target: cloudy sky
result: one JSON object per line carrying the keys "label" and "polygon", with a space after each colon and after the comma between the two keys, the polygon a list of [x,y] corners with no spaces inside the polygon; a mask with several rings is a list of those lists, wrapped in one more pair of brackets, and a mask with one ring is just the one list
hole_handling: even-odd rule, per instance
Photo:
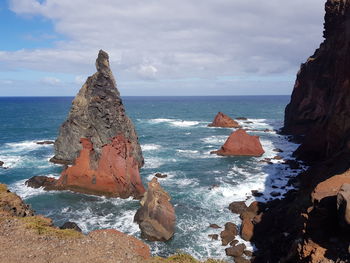
{"label": "cloudy sky", "polygon": [[322,40],[324,5],[325,0],[294,0],[290,1],[272,0],[265,1],[257,0],[8,0],[0,0],[0,96],[59,96],[74,95],[88,76],[95,72],[94,64],[99,48],[109,52],[111,65],[122,95],[253,95],[290,94],[299,66],[319,45]]}

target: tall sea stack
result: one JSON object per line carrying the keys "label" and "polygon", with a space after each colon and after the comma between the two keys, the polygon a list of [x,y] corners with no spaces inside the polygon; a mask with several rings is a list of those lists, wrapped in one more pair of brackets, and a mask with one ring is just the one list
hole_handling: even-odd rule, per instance
{"label": "tall sea stack", "polygon": [[50,161],[68,165],[57,182],[49,188],[67,189],[85,193],[105,195],[126,198],[130,196],[140,198],[145,191],[140,178],[139,171],[144,161],[136,132],[133,124],[126,114],[115,80],[109,65],[109,58],[107,53],[100,49],[96,63],[97,72],[88,78],[73,101],[67,120],[61,126],[58,137],[55,143],[55,155]]}

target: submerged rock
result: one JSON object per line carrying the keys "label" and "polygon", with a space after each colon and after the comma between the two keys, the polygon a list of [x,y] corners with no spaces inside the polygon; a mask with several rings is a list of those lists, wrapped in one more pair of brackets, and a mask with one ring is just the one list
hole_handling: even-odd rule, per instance
{"label": "submerged rock", "polygon": [[144,163],[143,157],[134,126],[127,116],[119,93],[117,89],[114,77],[109,66],[109,58],[107,53],[100,50],[96,63],[97,72],[88,78],[73,101],[67,120],[61,126],[58,137],[55,142],[55,155],[51,160],[52,162],[72,165],[66,166],[59,179],[53,184],[47,185],[48,179],[41,178],[39,183],[38,178],[28,181],[28,185],[35,187],[36,183],[48,190],[70,190],[84,193],[117,197],[126,198],[130,196],[140,199],[145,191],[139,173],[139,169]]}
{"label": "submerged rock", "polygon": [[264,151],[260,142],[259,136],[254,136],[247,134],[245,130],[239,129],[231,134],[224,144],[220,150],[211,152],[211,154],[215,154],[225,156],[259,156],[263,155],[265,151]]}
{"label": "submerged rock", "polygon": [[156,173],[154,176],[158,178],[165,178],[169,175],[166,174]]}
{"label": "submerged rock", "polygon": [[221,227],[216,224],[210,224],[209,227],[212,228],[216,229],[220,229]]}
{"label": "submerged rock", "polygon": [[163,190],[158,181],[157,178],[153,178],[148,185],[148,189],[144,196],[140,202],[141,206],[137,211],[133,220],[138,223],[141,231],[141,236],[146,239],[150,241],[166,241],[171,239],[174,234],[175,228],[175,211],[173,206],[170,202],[171,198],[169,194]]}
{"label": "submerged rock", "polygon": [[41,145],[47,145],[54,144],[54,141],[50,141],[46,140],[44,141],[40,141],[36,142],[36,144]]}
{"label": "submerged rock", "polygon": [[239,124],[228,116],[221,112],[219,112],[216,116],[212,123],[207,126],[211,127],[215,127],[230,128],[239,128],[240,126]]}

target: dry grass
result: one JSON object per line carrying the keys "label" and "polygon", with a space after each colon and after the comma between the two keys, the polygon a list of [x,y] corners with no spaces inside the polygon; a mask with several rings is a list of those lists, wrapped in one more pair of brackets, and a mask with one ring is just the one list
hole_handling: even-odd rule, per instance
{"label": "dry grass", "polygon": [[48,218],[47,218],[40,216],[32,216],[28,217],[20,218],[20,220],[24,223],[26,228],[35,230],[39,235],[43,235],[54,236],[56,237],[65,239],[70,238],[79,238],[83,237],[83,234],[75,230],[71,229],[60,229],[53,226],[52,225],[52,221]]}

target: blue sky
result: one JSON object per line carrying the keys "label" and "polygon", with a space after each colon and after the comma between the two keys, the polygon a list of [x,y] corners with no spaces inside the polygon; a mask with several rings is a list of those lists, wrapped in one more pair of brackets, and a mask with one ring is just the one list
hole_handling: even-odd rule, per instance
{"label": "blue sky", "polygon": [[8,0],[0,0],[0,33],[2,37],[0,44],[0,96],[64,96],[76,94],[87,77],[95,72],[94,61],[99,49],[105,49],[110,55],[111,67],[116,77],[119,89],[123,95],[251,95],[290,94],[300,64],[313,53],[322,40],[322,28],[324,12],[324,0],[295,0],[291,3],[272,0],[263,3],[259,0],[183,0],[175,1],[169,0],[131,1],[111,0]]}

